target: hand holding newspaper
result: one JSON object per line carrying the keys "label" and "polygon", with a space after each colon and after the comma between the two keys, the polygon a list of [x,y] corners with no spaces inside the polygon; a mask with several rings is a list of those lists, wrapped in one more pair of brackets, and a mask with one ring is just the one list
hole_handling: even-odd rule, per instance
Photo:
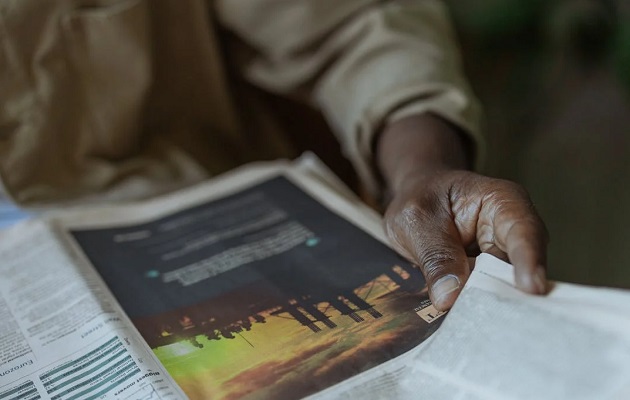
{"label": "hand holding newspaper", "polygon": [[29,221],[0,234],[0,399],[296,399],[306,397],[317,399],[630,399],[630,293],[556,283],[547,297],[532,297],[515,290],[512,267],[486,254],[477,258],[475,270],[452,310],[444,315],[431,306],[422,274],[387,247],[379,217],[350,194],[316,159],[307,156],[294,163],[281,162],[250,165],[188,190],[144,202],[69,212]]}

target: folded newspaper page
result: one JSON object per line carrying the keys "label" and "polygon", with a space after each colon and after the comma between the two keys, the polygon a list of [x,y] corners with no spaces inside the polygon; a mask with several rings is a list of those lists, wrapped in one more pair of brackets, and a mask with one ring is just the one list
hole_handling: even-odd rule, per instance
{"label": "folded newspaper page", "polygon": [[515,289],[511,266],[489,255],[482,255],[477,258],[476,268],[441,329],[413,357],[408,376],[401,384],[407,393],[420,392],[430,385],[435,395],[426,398],[465,399],[533,399],[544,400],[567,399],[630,399],[630,295],[628,291],[590,288],[576,285],[556,283],[547,297],[527,295]]}
{"label": "folded newspaper page", "polygon": [[61,214],[50,218],[26,222],[0,235],[0,399],[296,399],[307,397],[314,399],[630,399],[630,293],[557,283],[548,297],[525,295],[514,288],[512,267],[486,254],[478,257],[476,268],[451,313],[439,313],[430,303],[422,273],[387,247],[379,216],[362,204],[313,157],[304,157],[296,163],[280,162],[250,165],[195,187],[149,201]]}

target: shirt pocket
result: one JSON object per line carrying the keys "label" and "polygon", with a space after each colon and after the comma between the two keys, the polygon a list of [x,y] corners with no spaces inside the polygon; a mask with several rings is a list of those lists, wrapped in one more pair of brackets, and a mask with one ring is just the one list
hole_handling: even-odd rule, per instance
{"label": "shirt pocket", "polygon": [[61,21],[70,67],[74,70],[82,99],[80,107],[84,124],[83,129],[90,132],[81,136],[80,147],[85,155],[114,159],[127,157],[138,152],[141,146],[142,114],[152,79],[151,42],[148,0],[126,0],[122,1],[109,2],[105,5],[77,8],[67,13]]}

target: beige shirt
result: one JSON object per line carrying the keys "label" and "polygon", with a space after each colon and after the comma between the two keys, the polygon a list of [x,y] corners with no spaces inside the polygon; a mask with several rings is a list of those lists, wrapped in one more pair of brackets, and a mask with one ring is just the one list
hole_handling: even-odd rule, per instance
{"label": "beige shirt", "polygon": [[378,189],[371,162],[373,137],[386,121],[425,111],[441,115],[477,136],[478,109],[462,76],[457,49],[444,7],[439,0],[176,0],[3,0],[0,4],[0,176],[5,194],[22,206],[52,205],[72,201],[135,199],[187,185],[251,160],[294,155],[292,144],[302,134],[299,120],[289,131],[275,119],[263,92],[272,92],[321,111],[367,189],[375,193]]}

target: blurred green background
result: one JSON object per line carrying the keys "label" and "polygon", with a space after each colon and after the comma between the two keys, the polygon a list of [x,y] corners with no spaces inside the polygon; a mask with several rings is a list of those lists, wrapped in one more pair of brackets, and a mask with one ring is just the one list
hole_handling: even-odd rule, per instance
{"label": "blurred green background", "polygon": [[488,139],[486,172],[496,176],[512,179],[526,186],[549,229],[551,237],[549,260],[551,278],[564,281],[630,288],[630,128],[630,0],[447,0],[459,35],[468,76],[485,109],[485,129]]}

